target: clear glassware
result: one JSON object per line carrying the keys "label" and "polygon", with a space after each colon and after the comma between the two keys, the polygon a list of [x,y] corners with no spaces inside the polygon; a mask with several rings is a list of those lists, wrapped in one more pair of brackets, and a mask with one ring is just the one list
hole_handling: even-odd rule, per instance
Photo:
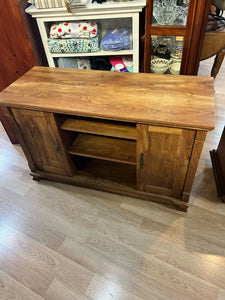
{"label": "clear glassware", "polygon": [[187,21],[188,12],[189,8],[189,4],[188,3],[184,3],[184,0],[180,1],[182,2],[178,2],[179,1],[181,0],[177,0],[177,4],[178,3],[182,3],[183,4],[179,5],[179,11],[180,9],[179,15],[175,21],[175,23],[182,25],[186,25]]}
{"label": "clear glassware", "polygon": [[188,9],[189,4],[189,0],[154,0],[153,5],[153,16],[156,21],[157,25],[166,25],[181,24],[185,25],[186,24]]}
{"label": "clear glassware", "polygon": [[171,55],[171,48],[174,44],[176,41],[176,37],[174,36],[152,36],[151,39],[152,53],[150,53],[154,56],[162,57],[163,58],[170,59]]}
{"label": "clear glassware", "polygon": [[[180,63],[182,59],[183,47],[183,40],[177,40],[172,44],[174,45],[171,45],[171,60],[175,62],[176,62],[180,61]],[[179,37],[177,37],[177,39],[181,38]]]}

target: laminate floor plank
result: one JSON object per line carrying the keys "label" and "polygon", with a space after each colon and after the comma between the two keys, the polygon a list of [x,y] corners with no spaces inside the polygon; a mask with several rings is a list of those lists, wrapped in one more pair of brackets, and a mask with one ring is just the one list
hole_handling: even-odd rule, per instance
{"label": "laminate floor plank", "polygon": [[[94,228],[93,227],[93,231],[101,234],[112,239],[122,243],[127,246],[131,249],[135,249],[141,251],[144,255],[148,249],[150,244],[151,245],[155,241],[155,237],[154,235],[150,235],[146,232],[141,232],[141,230],[136,228],[137,227],[129,227],[125,224],[118,223],[114,222],[109,218],[105,218],[99,217]],[[139,238],[137,239],[134,237],[138,236]]]}
{"label": "laminate floor plank", "polygon": [[131,249],[123,244],[96,233],[92,233],[86,242],[89,247],[94,249],[100,253],[105,258],[109,259],[112,263],[117,264],[121,268],[125,268],[129,272],[133,270],[140,276],[148,282],[142,282],[149,285],[150,285],[152,289],[160,294],[165,294],[171,299],[180,299],[185,290],[186,298],[184,299],[216,299],[218,292],[218,288],[202,280],[171,265],[153,257],[143,256],[139,251]]}
{"label": "laminate floor plank", "polygon": [[43,295],[48,288],[51,282],[50,280],[46,278],[34,268],[30,265],[27,259],[21,256],[15,251],[4,246],[0,243],[0,270],[2,271],[12,278],[17,281],[22,285],[26,287],[30,290],[39,295]]}
{"label": "laminate floor plank", "polygon": [[4,202],[0,200],[0,221],[1,219],[1,218],[11,210],[11,207],[7,204]]}
{"label": "laminate floor plank", "polygon": [[[74,210],[74,214],[81,216],[79,218],[73,217],[67,216],[63,212],[67,209],[63,207],[63,199],[69,201],[69,197],[65,198],[55,196],[55,203],[53,209],[47,207],[49,202],[49,192],[47,191],[50,187],[44,184],[40,185],[41,190],[36,191],[36,196],[34,196],[35,192],[30,196],[25,198],[20,196],[6,188],[1,188],[3,198],[7,199],[7,205],[10,205],[11,209],[4,216],[4,221],[13,226],[15,226],[24,233],[36,240],[44,244],[53,249],[58,247],[66,236],[71,238],[74,237],[78,240],[85,240],[90,231],[86,223],[84,226],[79,220],[81,220],[83,215],[78,204],[73,199],[74,207],[71,211]],[[60,194],[57,189],[53,190],[56,195]],[[62,202],[59,206],[55,205],[58,201]],[[46,205],[42,205],[44,202],[43,198],[46,199]],[[89,227],[93,228],[93,223],[91,223]],[[91,220],[86,216],[84,217],[89,221]]]}
{"label": "laminate floor plank", "polygon": [[[19,231],[12,228],[6,225],[2,224],[4,227],[6,232],[4,238],[0,242],[0,254],[1,258],[0,263],[0,267],[4,272],[8,272],[19,278],[19,267],[20,265],[27,268],[22,274],[22,266],[21,269],[22,279],[25,278],[22,284],[30,284],[33,290],[42,295],[46,293],[52,281],[56,278],[61,282],[64,282],[75,290],[85,291],[94,274],[84,267],[77,263],[39,243],[30,238]],[[6,270],[8,265],[10,265],[10,269]],[[38,274],[40,278],[38,278],[36,274]],[[29,280],[24,276],[28,276]],[[28,283],[30,279],[31,283]]]}
{"label": "laminate floor plank", "polygon": [[[131,198],[129,197],[113,194],[102,192],[95,190],[91,190],[91,197],[84,197],[83,193],[84,189],[79,187],[74,188],[73,186],[57,183],[53,183],[55,186],[56,184],[58,188],[62,189],[67,200],[71,198],[73,205],[80,206],[88,208],[87,209],[92,211],[92,216],[93,222],[90,227],[93,228],[93,223],[96,224],[96,221],[101,217],[116,223],[123,224],[134,227],[139,228],[143,222],[143,218],[134,213],[122,208],[121,205],[125,200],[129,202]],[[43,200],[44,207],[47,203]],[[73,200],[76,199],[76,202]]]}
{"label": "laminate floor plank", "polygon": [[219,292],[219,294],[217,300],[224,300],[225,298],[225,290],[224,289],[220,289]]}
{"label": "laminate floor plank", "polygon": [[24,210],[22,211],[17,211],[14,207],[6,213],[4,215],[0,220],[2,224],[7,224],[16,228],[25,234],[26,234],[36,240],[52,249],[57,249],[63,241],[66,235],[61,234],[54,229],[48,226],[46,221],[43,225],[40,219],[37,210],[35,214],[32,214],[32,210],[29,212]]}
{"label": "laminate floor plank", "polygon": [[0,269],[0,299],[3,300],[10,300],[14,299],[25,300],[31,300],[29,299],[36,300],[43,300],[44,298],[33,292],[28,288],[27,288],[2,271]]}
{"label": "laminate floor plank", "polygon": [[[107,257],[103,257],[102,253],[96,249],[92,249],[87,245],[83,243],[79,243],[68,239],[66,239],[63,243],[58,250],[61,254],[85,266],[85,267],[106,280],[111,282],[112,284],[119,285],[125,289],[130,293],[137,295],[142,299],[149,299],[149,298],[154,300],[167,299],[167,297],[159,295],[157,291],[152,290],[149,284],[143,284],[143,280],[144,276],[140,276],[138,273],[130,269],[128,273],[126,268],[122,268],[116,264],[107,259]],[[147,278],[146,282],[147,281],[149,283]]]}
{"label": "laminate floor plank", "polygon": [[[20,146],[11,144],[3,128],[0,123],[0,300],[18,299],[29,300],[65,300],[106,300],[110,299],[149,300],[225,300],[225,204],[218,199],[209,151],[217,148],[225,123],[225,90],[224,86],[225,66],[224,62],[215,80],[216,116],[216,128],[207,134],[190,197],[190,206],[187,213],[178,211],[168,206],[119,195],[43,180],[37,182],[32,180],[26,159]],[[199,75],[209,76],[214,58],[200,63]]]}
{"label": "laminate floor plank", "polygon": [[60,186],[55,185],[55,187],[49,188],[49,183],[45,181],[43,189],[37,191],[35,190],[30,190],[25,196],[31,199],[35,199],[39,206],[46,209],[52,213],[56,214],[65,219],[69,222],[73,222],[78,223],[85,226],[85,228],[92,228],[95,223],[97,219],[98,209],[94,205],[90,205],[79,199],[79,194],[69,195],[60,190]]}
{"label": "laminate floor plank", "polygon": [[65,282],[61,283],[58,279],[54,279],[52,283],[46,293],[44,297],[44,299],[49,300],[82,300],[90,300],[93,298],[88,297],[85,293],[79,292],[78,288],[75,292],[74,288],[72,292],[70,288],[70,286],[69,288]]}
{"label": "laminate floor plank", "polygon": [[115,284],[108,280],[106,280],[102,277],[95,275],[92,279],[91,283],[89,285],[87,290],[87,294],[93,299],[113,299],[128,300],[132,299],[133,300],[140,300],[142,299],[128,292],[123,288],[121,287],[120,283],[116,284]]}

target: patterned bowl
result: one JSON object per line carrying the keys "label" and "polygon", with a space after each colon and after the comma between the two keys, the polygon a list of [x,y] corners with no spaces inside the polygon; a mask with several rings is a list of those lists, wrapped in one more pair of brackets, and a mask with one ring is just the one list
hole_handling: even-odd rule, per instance
{"label": "patterned bowl", "polygon": [[155,58],[157,59],[152,59],[151,62],[151,72],[160,74],[164,74],[168,69],[169,65],[169,61],[165,59],[161,58]]}

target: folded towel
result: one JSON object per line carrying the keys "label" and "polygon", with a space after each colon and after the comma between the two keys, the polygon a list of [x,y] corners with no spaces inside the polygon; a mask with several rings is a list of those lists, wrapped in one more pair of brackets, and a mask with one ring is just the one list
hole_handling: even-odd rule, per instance
{"label": "folded towel", "polygon": [[98,26],[96,22],[90,21],[91,22],[85,21],[87,22],[66,22],[57,24],[53,24],[50,29],[50,38],[54,39],[61,38],[91,38],[96,37],[96,36],[98,32]]}

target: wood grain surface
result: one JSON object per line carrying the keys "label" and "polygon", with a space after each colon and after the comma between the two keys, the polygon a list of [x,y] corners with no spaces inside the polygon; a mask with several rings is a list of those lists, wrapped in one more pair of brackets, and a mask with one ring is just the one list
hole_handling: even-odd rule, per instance
{"label": "wood grain surface", "polygon": [[148,123],[199,129],[212,130],[215,124],[214,112],[215,113],[213,78],[190,76],[173,76],[153,74],[118,73],[101,71],[62,69],[43,67],[35,67],[17,81],[3,91],[0,95],[0,105],[54,112],[84,116],[94,116],[99,118],[114,119],[133,122]]}
{"label": "wood grain surface", "polygon": [[138,147],[137,153],[143,153],[143,158],[144,162],[143,166],[138,166],[138,185],[141,190],[158,193],[158,192],[165,195],[180,198],[183,190],[183,185],[187,172],[195,135],[195,131],[175,128],[159,127],[142,125],[137,126]]}
{"label": "wood grain surface", "polygon": [[23,146],[28,150],[37,169],[42,170],[49,172],[63,175],[67,175],[71,176],[73,173],[73,169],[68,155],[61,140],[53,114],[45,112],[34,111],[18,109],[13,108],[12,112],[15,119],[15,123],[19,126],[22,137],[25,143]]}
{"label": "wood grain surface", "polygon": [[[10,0],[12,1],[0,1],[0,39],[1,43],[0,60],[0,67],[1,70],[0,75],[0,92],[17,79],[35,65],[37,64],[34,55],[33,50],[29,38],[22,14],[22,7],[25,1]],[[10,138],[12,143],[16,144],[18,141],[7,119],[2,112],[0,107],[0,119],[7,133]]]}

